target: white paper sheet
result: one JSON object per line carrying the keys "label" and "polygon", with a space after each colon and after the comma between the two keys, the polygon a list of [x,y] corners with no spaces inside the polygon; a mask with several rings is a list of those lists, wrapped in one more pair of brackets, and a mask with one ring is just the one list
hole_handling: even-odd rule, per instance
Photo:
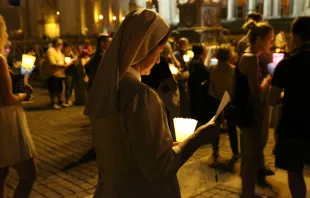
{"label": "white paper sheet", "polygon": [[226,90],[223,96],[220,104],[217,110],[216,115],[209,121],[215,122],[218,117],[223,110],[230,101],[230,97],[227,91]]}

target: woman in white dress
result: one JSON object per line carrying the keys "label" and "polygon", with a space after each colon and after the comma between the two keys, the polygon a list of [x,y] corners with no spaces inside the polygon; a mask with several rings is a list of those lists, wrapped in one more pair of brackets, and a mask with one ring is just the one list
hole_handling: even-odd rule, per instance
{"label": "woman in white dress", "polygon": [[160,55],[164,48],[169,36],[170,28],[160,15],[153,11],[145,9],[139,9],[128,14],[115,35],[100,64],[89,95],[89,102],[85,109],[85,114],[90,117],[92,126],[93,143],[96,152],[100,175],[97,188],[94,197],[99,198],[103,197],[116,198],[132,197],[137,198],[180,198],[180,191],[176,175],[178,170],[197,149],[202,145],[210,143],[216,139],[216,130],[214,130],[214,123],[209,123],[198,128],[195,133],[183,142],[173,143],[167,120],[165,108],[156,91],[141,82],[141,75],[148,75],[156,62],[158,63]]}
{"label": "woman in white dress", "polygon": [[3,55],[4,47],[7,42],[8,34],[7,36],[5,22],[2,16],[0,16],[0,45],[1,49],[0,60],[0,198],[6,198],[5,189],[5,183],[10,167],[14,168],[16,170],[19,177],[19,182],[15,190],[14,198],[29,197],[31,192],[32,187],[36,179],[37,172],[37,168],[33,158],[35,154],[35,150],[26,120],[25,113],[21,104],[21,101],[29,100],[32,93],[32,88],[29,86],[26,87],[26,94],[18,94],[14,95],[12,92],[11,78],[10,78],[8,66],[5,58]]}

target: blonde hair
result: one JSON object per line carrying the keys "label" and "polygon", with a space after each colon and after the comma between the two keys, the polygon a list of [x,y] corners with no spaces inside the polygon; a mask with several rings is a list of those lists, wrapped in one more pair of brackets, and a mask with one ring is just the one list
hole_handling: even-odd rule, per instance
{"label": "blonde hair", "polygon": [[5,50],[5,45],[7,44],[6,41],[6,26],[5,21],[2,15],[0,15],[0,53],[3,54],[4,54]]}
{"label": "blonde hair", "polygon": [[264,38],[272,31],[273,31],[273,29],[268,22],[258,22],[258,23],[253,20],[249,20],[244,26],[245,28],[249,30],[248,35],[249,42],[252,44],[256,41],[259,37]]}

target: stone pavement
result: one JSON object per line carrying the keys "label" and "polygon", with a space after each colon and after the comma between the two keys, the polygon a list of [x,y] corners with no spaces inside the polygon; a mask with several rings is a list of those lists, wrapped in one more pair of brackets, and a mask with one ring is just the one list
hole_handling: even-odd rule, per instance
{"label": "stone pavement", "polygon": [[[52,110],[48,108],[48,97],[47,90],[35,89],[35,99],[33,103],[25,104],[28,122],[37,149],[38,155],[37,161],[40,173],[31,196],[32,198],[41,197],[55,198],[60,197],[91,197],[94,192],[97,181],[97,168],[94,160],[87,163],[78,163],[73,167],[69,169],[64,169],[69,165],[78,161],[91,147],[91,138],[88,118],[82,115],[83,106],[76,106],[59,110]],[[178,176],[180,182],[182,197],[186,198],[223,197],[239,197],[240,189],[240,178],[237,176],[240,168],[240,162],[234,163],[229,162],[231,155],[227,134],[222,134],[220,144],[220,158],[216,170],[219,176],[219,182],[215,182],[215,169],[212,168],[211,149],[209,146],[199,149],[194,155],[179,171]],[[275,191],[279,197],[290,198],[289,194],[286,175],[283,171],[277,170],[275,176],[268,177],[268,181],[272,184],[274,190],[257,188],[258,193],[271,197],[275,197]],[[266,156],[266,162],[273,170],[274,158],[271,152],[274,144],[273,137],[273,131],[271,130],[269,141],[265,152]],[[9,197],[12,197],[13,190],[17,183],[17,178],[16,173],[12,170],[9,176],[7,184]],[[307,178],[308,187],[310,190],[310,169],[308,166],[305,171]]]}

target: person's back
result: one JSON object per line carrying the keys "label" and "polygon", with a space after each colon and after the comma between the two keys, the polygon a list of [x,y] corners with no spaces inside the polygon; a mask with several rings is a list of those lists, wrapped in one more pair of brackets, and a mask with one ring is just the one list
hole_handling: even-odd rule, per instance
{"label": "person's back", "polygon": [[[279,127],[287,130],[278,130],[281,131],[286,131],[289,133],[292,135],[298,135],[305,134],[310,135],[308,128],[309,117],[310,107],[308,104],[309,99],[308,95],[307,90],[309,90],[309,77],[310,69],[309,65],[310,59],[310,45],[307,45],[305,50],[301,50],[295,54],[285,60],[278,65],[279,71],[285,79],[281,80],[283,82],[284,90],[283,111]],[[290,133],[294,129],[294,134]]]}
{"label": "person's back", "polygon": [[235,66],[232,65],[227,63],[221,63],[221,61],[218,65],[213,67],[211,71],[210,80],[210,84],[209,95],[210,95],[220,100],[224,94],[226,90],[231,96],[232,94],[234,82]]}

